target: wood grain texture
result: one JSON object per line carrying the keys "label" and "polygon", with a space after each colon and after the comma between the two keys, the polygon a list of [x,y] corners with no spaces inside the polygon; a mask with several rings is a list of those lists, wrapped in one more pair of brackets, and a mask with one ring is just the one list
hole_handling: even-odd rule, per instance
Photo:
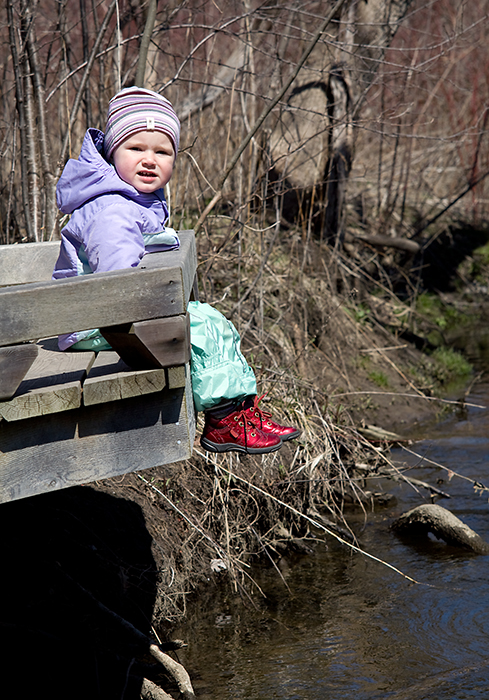
{"label": "wood grain texture", "polygon": [[24,344],[0,348],[0,401],[9,399],[14,395],[22,381],[38,355],[38,347],[34,344]]}
{"label": "wood grain texture", "polygon": [[[184,296],[188,303],[193,293],[197,267],[197,254],[194,230],[178,231],[180,242],[180,254],[187,264],[177,263],[181,266]],[[149,270],[156,268],[161,265],[158,259],[162,255],[166,255],[169,253],[152,253],[144,256],[139,267]]]}
{"label": "wood grain texture", "polygon": [[18,421],[59,412],[76,409],[81,405],[81,392],[82,382],[95,357],[94,353],[88,352],[84,353],[62,352],[57,349],[56,338],[38,343],[38,355],[15,394],[10,400],[0,402],[0,416],[7,421]]}
{"label": "wood grain texture", "polygon": [[13,245],[0,245],[0,286],[22,284],[47,281],[51,280],[52,274],[59,253],[60,241],[32,243]]}
{"label": "wood grain texture", "polygon": [[195,422],[189,377],[184,388],[159,392],[140,397],[68,411],[54,416],[45,416],[14,423],[0,422],[0,502],[6,502],[54,490],[178,461],[191,456],[195,434]]}
{"label": "wood grain texture", "polygon": [[145,395],[163,390],[166,385],[166,377],[163,369],[155,369],[143,371],[134,371],[121,359],[116,352],[105,351],[99,353],[83,385],[83,404],[87,406]]}
{"label": "wood grain texture", "polygon": [[[59,252],[60,246],[60,241],[49,241],[51,242],[29,243],[14,245],[0,245],[0,287],[5,286],[50,281]],[[185,248],[185,254],[196,263],[196,247],[193,231],[178,231],[181,243],[181,249]],[[162,254],[148,254],[143,260],[140,267],[158,265],[153,255],[157,256]],[[185,274],[184,285],[188,285],[188,278]]]}
{"label": "wood grain texture", "polygon": [[153,369],[186,364],[190,359],[190,320],[188,315],[173,316],[100,329],[103,336],[128,366],[134,369]]}
{"label": "wood grain texture", "polygon": [[187,365],[167,368],[167,384],[169,389],[173,389],[178,388],[185,386],[187,378],[187,375],[190,371],[190,367],[187,363]]}
{"label": "wood grain texture", "polygon": [[[196,268],[195,243],[193,235],[187,235],[183,232],[180,250],[152,254],[145,257],[140,268],[88,275],[50,282],[30,284],[0,289],[0,310],[1,346],[12,345],[21,342],[70,332],[182,314],[185,314],[191,291]],[[145,263],[147,257],[152,263]]]}

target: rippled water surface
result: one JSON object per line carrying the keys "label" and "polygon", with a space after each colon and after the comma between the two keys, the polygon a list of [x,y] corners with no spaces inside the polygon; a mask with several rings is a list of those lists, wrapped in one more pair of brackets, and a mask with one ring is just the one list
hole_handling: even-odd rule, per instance
{"label": "rippled water surface", "polygon": [[[396,700],[459,700],[471,698],[489,699],[489,556],[478,556],[452,549],[434,540],[414,545],[401,542],[388,528],[394,517],[429,499],[426,490],[418,493],[406,486],[388,486],[397,497],[398,505],[369,516],[365,528],[360,516],[354,516],[354,525],[362,547],[422,583],[414,584],[388,568],[350,551],[334,542],[318,546],[314,554],[281,564],[282,581],[277,571],[254,571],[254,575],[267,597],[256,595],[246,609],[229,591],[203,602],[181,634],[192,643],[180,656],[195,681],[198,697],[216,700],[340,700],[374,700],[381,697]],[[396,450],[392,457],[417,465],[411,476],[436,484],[452,497],[438,501],[489,541],[489,494],[474,491],[473,481],[489,484],[489,410],[471,408],[464,420],[452,417],[409,449],[466,477],[452,477],[443,469],[419,465],[419,458]],[[482,385],[470,396],[473,403],[489,406],[489,385]]]}

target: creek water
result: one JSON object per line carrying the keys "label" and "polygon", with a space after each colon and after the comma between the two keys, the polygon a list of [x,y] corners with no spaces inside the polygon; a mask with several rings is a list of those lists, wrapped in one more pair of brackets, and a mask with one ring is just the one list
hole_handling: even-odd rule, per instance
{"label": "creek water", "polygon": [[[382,485],[396,496],[397,504],[368,515],[366,522],[359,512],[347,516],[364,550],[391,564],[420,583],[413,583],[394,571],[331,540],[317,545],[313,553],[293,561],[281,562],[281,577],[276,570],[256,568],[252,573],[266,597],[255,594],[252,602],[245,605],[229,590],[213,591],[212,600],[203,599],[179,634],[192,642],[178,656],[193,678],[198,698],[217,700],[380,700],[457,700],[489,698],[489,556],[479,556],[450,547],[435,538],[413,544],[399,540],[389,527],[395,516],[430,499],[427,491],[387,482]],[[411,476],[431,483],[449,494],[450,498],[436,501],[456,515],[489,542],[489,493],[474,490],[474,481],[489,485],[489,409],[470,407],[465,416],[454,416],[418,435],[409,449],[426,460],[400,449],[392,450],[391,459],[412,465]],[[481,383],[472,390],[469,402],[489,407],[489,384]],[[427,462],[426,458],[457,473],[451,479],[448,471]]]}

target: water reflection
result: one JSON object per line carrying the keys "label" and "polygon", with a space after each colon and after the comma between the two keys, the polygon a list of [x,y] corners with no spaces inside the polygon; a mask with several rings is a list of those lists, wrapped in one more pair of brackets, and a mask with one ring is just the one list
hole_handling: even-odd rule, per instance
{"label": "water reflection", "polygon": [[[282,573],[290,592],[275,571],[257,569],[253,574],[266,594],[266,600],[255,595],[254,606],[244,607],[231,591],[223,591],[201,605],[181,634],[192,643],[180,658],[195,679],[198,697],[219,700],[319,700],[330,699],[452,700],[489,697],[489,599],[487,585],[489,578],[489,557],[461,552],[440,542],[428,541],[414,545],[400,541],[389,529],[390,522],[402,512],[429,499],[428,491],[418,492],[405,484],[388,486],[397,494],[398,506],[373,514],[364,528],[364,521],[351,516],[363,548],[397,567],[424,585],[413,584],[392,571],[333,542],[318,545],[314,554],[292,561],[282,562]],[[415,477],[441,486],[452,498],[439,501],[489,542],[488,495],[475,492],[473,481],[488,483],[489,433],[489,410],[470,409],[465,420],[449,419],[412,448],[414,452],[466,477],[461,479],[401,451],[394,451],[393,459],[412,463]],[[480,386],[472,396],[474,403],[489,405],[489,386]]]}

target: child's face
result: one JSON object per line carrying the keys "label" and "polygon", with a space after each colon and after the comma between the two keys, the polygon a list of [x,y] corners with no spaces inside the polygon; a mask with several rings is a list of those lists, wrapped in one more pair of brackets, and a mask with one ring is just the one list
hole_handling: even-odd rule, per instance
{"label": "child's face", "polygon": [[152,193],[166,185],[169,181],[173,172],[174,156],[173,144],[165,134],[154,131],[141,131],[129,137],[116,148],[112,155],[112,160],[120,178],[142,193]]}

